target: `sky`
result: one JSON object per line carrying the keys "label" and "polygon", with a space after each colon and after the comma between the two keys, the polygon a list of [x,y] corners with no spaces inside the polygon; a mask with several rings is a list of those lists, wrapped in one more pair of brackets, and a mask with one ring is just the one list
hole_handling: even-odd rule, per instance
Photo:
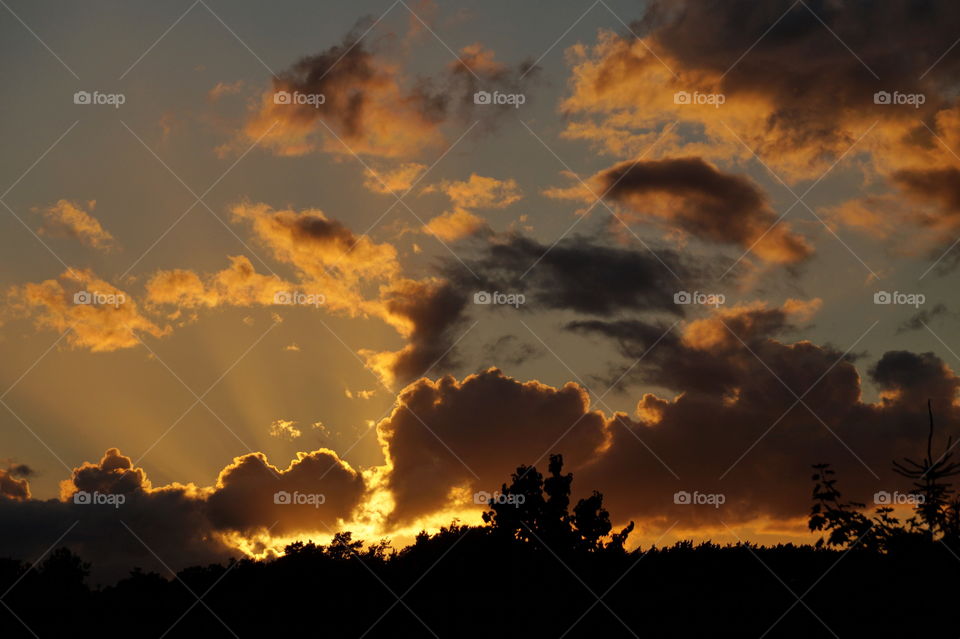
{"label": "sky", "polygon": [[[0,554],[30,556],[61,540],[106,563],[152,562],[145,545],[178,566],[243,553],[264,557],[301,535],[323,538],[342,528],[402,542],[453,519],[480,522],[479,491],[494,492],[521,463],[545,467],[548,454],[562,453],[580,497],[600,489],[616,525],[638,522],[632,545],[691,538],[808,541],[809,465],[831,461],[851,496],[867,503],[879,492],[910,489],[890,472],[891,459],[923,453],[930,402],[944,441],[958,417],[955,277],[960,229],[957,9],[947,2],[631,2],[298,2],[4,2],[0,8],[3,149],[0,153],[0,512],[23,533],[0,533]],[[122,504],[77,503],[79,493],[125,496]],[[323,496],[323,503],[278,503],[277,492]]]}

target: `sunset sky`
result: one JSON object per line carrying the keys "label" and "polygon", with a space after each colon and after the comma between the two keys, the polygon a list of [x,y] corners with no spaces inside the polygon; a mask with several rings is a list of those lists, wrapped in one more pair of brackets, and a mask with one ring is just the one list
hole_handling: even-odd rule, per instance
{"label": "sunset sky", "polygon": [[[862,7],[852,2],[493,1],[263,2],[211,0],[129,3],[3,0],[0,9],[3,149],[0,153],[0,520],[0,556],[34,556],[59,539],[117,565],[151,561],[132,531],[175,565],[275,550],[294,537],[325,538],[338,529],[405,543],[420,529],[481,517],[473,493],[497,489],[520,463],[545,468],[547,454],[563,453],[578,496],[600,489],[616,526],[637,521],[633,545],[693,538],[809,541],[810,464],[832,461],[850,498],[871,503],[875,492],[909,488],[889,472],[891,459],[921,452],[929,398],[945,439],[960,416],[956,284],[960,231],[959,11],[952,4],[898,0]],[[128,496],[118,508],[74,503],[77,490]],[[277,490],[326,496],[321,506],[275,504]],[[674,503],[677,491],[725,496],[723,506]]]}

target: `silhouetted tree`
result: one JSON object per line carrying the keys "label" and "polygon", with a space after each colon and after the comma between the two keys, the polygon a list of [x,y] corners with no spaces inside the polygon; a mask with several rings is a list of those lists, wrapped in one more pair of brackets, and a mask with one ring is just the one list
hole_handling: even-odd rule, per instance
{"label": "silhouetted tree", "polygon": [[816,546],[852,547],[856,545],[862,548],[881,552],[902,551],[916,547],[918,543],[939,540],[954,542],[960,537],[960,499],[952,498],[953,490],[948,478],[960,474],[960,463],[952,462],[952,438],[948,438],[945,450],[936,460],[933,455],[934,421],[931,404],[928,400],[929,426],[926,455],[920,462],[904,457],[903,462],[893,461],[893,470],[899,474],[914,480],[913,494],[919,497],[914,506],[914,515],[902,523],[893,513],[893,508],[887,505],[877,506],[872,517],[865,514],[866,505],[858,502],[841,502],[833,470],[825,463],[815,465],[813,497],[815,501],[809,521],[809,529],[819,531],[828,531],[828,536],[817,541]]}
{"label": "silhouetted tree", "polygon": [[[840,502],[841,493],[836,486],[835,472],[827,462],[813,465],[815,472],[812,478],[815,483],[813,491],[814,502],[808,524],[810,531],[829,531],[826,538],[821,537],[816,543],[816,547],[824,546],[847,547],[859,540],[866,541],[865,536],[873,525],[872,521],[861,512],[867,505],[857,502]],[[869,541],[864,547],[870,547]]]}
{"label": "silhouetted tree", "polygon": [[548,468],[550,475],[546,480],[534,467],[520,466],[512,476],[511,485],[502,485],[501,494],[504,498],[492,504],[492,510],[483,514],[484,521],[492,526],[495,532],[528,542],[540,539],[552,549],[559,551],[615,549],[623,549],[627,537],[633,529],[633,522],[619,533],[604,547],[603,540],[612,530],[609,513],[603,506],[603,495],[595,490],[590,497],[579,500],[570,515],[569,508],[573,474],[562,474],[563,456],[558,454],[551,456]]}
{"label": "silhouetted tree", "polygon": [[601,539],[609,534],[612,527],[609,517],[609,513],[602,507],[603,497],[600,492],[594,491],[590,497],[580,500],[574,508],[574,514],[572,518],[573,525],[580,537],[585,548],[589,550],[597,550],[603,547]]}
{"label": "silhouetted tree", "polygon": [[363,546],[363,540],[353,541],[351,532],[337,532],[334,536],[330,544],[326,547],[325,552],[327,556],[335,560],[349,559],[359,551]]}
{"label": "silhouetted tree", "polygon": [[952,462],[952,437],[949,437],[944,451],[938,458],[934,459],[932,451],[934,432],[934,423],[931,403],[928,399],[929,428],[927,443],[927,455],[919,462],[904,457],[903,463],[893,461],[894,471],[901,475],[914,480],[914,494],[921,497],[916,507],[916,515],[908,520],[908,524],[923,531],[929,541],[938,536],[956,532],[957,513],[955,501],[950,498],[953,492],[952,485],[945,479],[960,474],[960,463]]}

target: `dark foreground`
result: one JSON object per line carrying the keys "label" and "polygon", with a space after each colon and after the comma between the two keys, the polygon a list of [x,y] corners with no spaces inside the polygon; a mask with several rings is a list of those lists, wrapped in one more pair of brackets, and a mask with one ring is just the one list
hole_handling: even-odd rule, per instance
{"label": "dark foreground", "polygon": [[904,474],[917,478],[915,494],[923,498],[910,519],[899,521],[887,506],[868,514],[864,505],[843,501],[829,465],[816,465],[810,528],[825,534],[817,546],[756,547],[679,544],[669,548],[624,550],[633,525],[614,533],[600,492],[570,505],[572,474],[562,474],[562,457],[552,456],[548,476],[521,465],[501,494],[511,497],[484,514],[485,526],[450,526],[433,535],[421,533],[412,545],[395,552],[387,542],[366,545],[341,532],[326,546],[297,542],[281,558],[188,568],[171,577],[137,571],[111,587],[89,587],[89,565],[63,547],[35,565],[10,559],[0,561],[0,638],[131,634],[137,638],[305,635],[311,637],[796,637],[917,637],[958,635],[955,611],[960,588],[960,504],[945,478],[960,472],[947,453],[935,462],[931,451],[922,463],[908,462]]}
{"label": "dark foreground", "polygon": [[91,591],[84,583],[83,565],[67,551],[58,551],[24,576],[29,564],[7,560],[0,563],[0,588],[5,590],[22,575],[22,579],[2,601],[10,608],[0,608],[0,637],[62,637],[117,632],[142,637],[242,637],[296,632],[311,636],[348,637],[713,637],[839,637],[934,636],[953,626],[960,576],[960,561],[943,545],[898,556],[787,546],[768,548],[679,545],[646,553],[609,550],[553,553],[537,543],[499,538],[490,528],[453,527],[389,556],[380,548],[358,550],[345,537],[327,547],[297,546],[285,557],[269,562],[240,561],[231,565],[189,568],[172,579],[139,572],[111,587]]}

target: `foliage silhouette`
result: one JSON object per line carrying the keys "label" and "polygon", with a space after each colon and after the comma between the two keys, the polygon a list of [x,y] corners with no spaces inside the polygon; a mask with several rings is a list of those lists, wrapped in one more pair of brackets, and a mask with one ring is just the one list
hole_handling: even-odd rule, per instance
{"label": "foliage silhouette", "polygon": [[920,462],[905,457],[901,462],[893,460],[893,471],[914,481],[910,494],[913,498],[914,514],[903,522],[893,515],[895,509],[885,504],[876,506],[872,517],[865,514],[866,504],[855,502],[842,502],[831,465],[823,462],[815,465],[813,497],[816,503],[812,506],[809,527],[812,531],[824,531],[828,534],[816,542],[817,547],[824,545],[847,549],[859,548],[879,552],[896,552],[940,541],[947,547],[956,547],[960,534],[960,499],[953,497],[954,491],[949,478],[960,474],[960,463],[951,461],[953,454],[953,439],[949,436],[943,452],[934,459],[933,442],[935,429],[932,408],[928,400],[929,425],[926,455]]}
{"label": "foliage silhouette", "polygon": [[600,492],[579,500],[571,509],[572,474],[564,474],[562,456],[551,456],[546,478],[532,466],[519,466],[500,494],[525,496],[523,500],[495,500],[480,527],[454,522],[432,535],[422,531],[411,545],[395,550],[387,539],[368,544],[343,530],[324,545],[307,540],[289,544],[284,555],[263,562],[249,559],[188,568],[169,578],[137,569],[113,586],[89,588],[89,566],[67,549],[57,549],[35,567],[19,560],[0,560],[0,637],[75,636],[119,628],[143,637],[224,637],[287,633],[341,637],[641,637],[740,636],[801,637],[922,635],[941,629],[957,593],[944,585],[960,578],[960,565],[948,545],[955,536],[955,511],[945,473],[955,470],[947,453],[934,460],[931,434],[926,458],[905,468],[919,472],[916,489],[940,496],[939,513],[919,511],[913,521],[899,522],[888,507],[877,508],[874,517],[863,514],[864,504],[843,502],[831,467],[817,464],[810,527],[827,535],[818,545],[723,545],[680,541],[669,547],[625,548],[634,523],[614,534]]}

